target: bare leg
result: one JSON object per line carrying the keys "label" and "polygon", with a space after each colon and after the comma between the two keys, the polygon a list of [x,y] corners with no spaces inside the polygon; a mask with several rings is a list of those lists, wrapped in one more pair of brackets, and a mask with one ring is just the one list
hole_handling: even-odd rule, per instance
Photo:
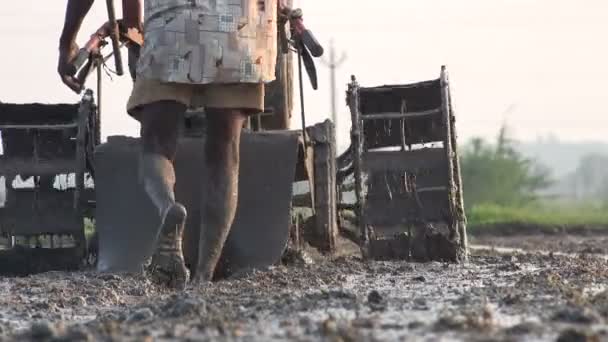
{"label": "bare leg", "polygon": [[199,257],[195,277],[197,282],[204,282],[211,281],[233,221],[236,210],[238,194],[238,183],[240,140],[241,131],[246,117],[244,112],[239,110],[229,110],[207,109],[207,134],[205,148],[205,171],[202,186],[202,214],[199,247]]}
{"label": "bare leg", "polygon": [[152,258],[152,274],[153,280],[174,288],[184,288],[190,275],[184,264],[182,248],[182,238],[186,216],[186,209],[180,204],[175,202],[174,188],[175,184],[175,175],[173,163],[177,148],[178,121],[187,107],[179,103],[171,101],[161,101],[144,106],[142,110],[141,125],[142,149],[140,164],[140,180],[146,192],[156,208],[161,219],[161,227],[153,227],[158,230],[157,246]]}

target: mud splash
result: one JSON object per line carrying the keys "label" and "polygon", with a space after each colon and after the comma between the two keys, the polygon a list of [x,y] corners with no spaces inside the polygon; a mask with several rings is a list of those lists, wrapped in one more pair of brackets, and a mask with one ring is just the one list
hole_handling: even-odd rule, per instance
{"label": "mud splash", "polygon": [[515,341],[528,340],[555,341],[560,335],[567,340],[574,336],[590,341],[608,339],[608,290],[608,260],[585,254],[571,256],[518,251],[501,252],[490,249],[475,249],[467,265],[435,263],[418,264],[401,262],[364,262],[356,257],[343,256],[330,260],[315,258],[316,262],[274,267],[263,273],[259,272],[174,294],[150,284],[143,275],[108,275],[52,272],[23,278],[0,278],[0,340],[166,340],[185,339],[254,340],[259,341],[286,340],[362,341],[408,339],[418,340]]}

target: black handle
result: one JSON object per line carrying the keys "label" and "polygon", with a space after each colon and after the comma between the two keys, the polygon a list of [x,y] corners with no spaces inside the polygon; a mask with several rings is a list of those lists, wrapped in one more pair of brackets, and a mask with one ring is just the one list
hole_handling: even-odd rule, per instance
{"label": "black handle", "polygon": [[324,49],[320,43],[319,43],[310,30],[306,29],[302,32],[302,34],[301,39],[303,44],[307,47],[313,57],[320,57],[324,54]]}
{"label": "black handle", "polygon": [[77,82],[81,85],[85,85],[86,80],[90,73],[93,65],[93,61],[92,59],[88,59],[88,61],[85,67],[84,67],[80,70],[79,71],[76,77]]}
{"label": "black handle", "polygon": [[89,59],[91,53],[84,48],[81,48],[78,54],[74,60],[71,64],[71,67],[68,73],[69,76],[74,76]]}

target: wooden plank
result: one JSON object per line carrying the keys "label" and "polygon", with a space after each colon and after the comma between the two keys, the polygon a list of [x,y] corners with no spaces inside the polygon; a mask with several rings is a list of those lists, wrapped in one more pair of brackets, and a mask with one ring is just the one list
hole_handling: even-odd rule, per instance
{"label": "wooden plank", "polygon": [[19,174],[28,175],[51,175],[73,173],[76,169],[76,161],[74,160],[63,159],[49,160],[40,160],[36,161],[32,159],[12,158],[0,157],[0,175],[15,175]]}
{"label": "wooden plank", "polygon": [[[377,171],[368,175],[367,184],[368,193],[384,193],[388,191],[395,192],[402,192],[409,188],[406,184],[406,172],[402,171]],[[442,187],[447,186],[447,168],[436,168],[426,172],[419,172],[415,174],[415,187],[420,192],[429,191],[436,187]]]}
{"label": "wooden plank", "polygon": [[4,124],[0,125],[0,130],[5,129],[33,130],[61,130],[77,128],[78,124],[76,123],[70,123],[66,124]]}
{"label": "wooden plank", "polygon": [[424,118],[432,117],[433,116],[437,116],[441,114],[441,108],[437,108],[429,110],[424,111],[406,112],[402,113],[398,112],[391,112],[372,114],[367,114],[361,116],[362,120],[384,120],[401,119]]}
{"label": "wooden plank", "polygon": [[316,224],[316,233],[319,246],[316,246],[323,252],[327,252],[331,253],[335,252],[336,244],[338,233],[336,206],[336,162],[335,135],[333,123],[327,120],[322,123],[317,124],[309,129],[312,142],[314,146],[314,152],[313,156],[314,162],[314,208]]}
{"label": "wooden plank", "polygon": [[384,194],[368,194],[364,210],[365,223],[371,225],[383,225],[388,226],[418,222],[422,220],[433,222],[442,222],[449,218],[449,213],[450,205],[446,191],[436,191],[432,192],[424,192],[418,193],[419,203],[413,194],[407,193],[394,193],[389,196],[388,193]]}
{"label": "wooden plank", "polygon": [[447,167],[445,153],[443,148],[425,148],[409,151],[379,151],[367,152],[363,154],[362,159],[363,169],[368,172],[379,171],[388,171],[392,170],[397,171],[409,171],[414,172],[422,170],[429,170],[437,168]]}
{"label": "wooden plank", "polygon": [[[401,146],[403,139],[401,132],[401,120],[397,119],[391,120],[366,120],[363,125],[363,133],[366,147],[370,149],[395,146]],[[423,120],[409,120],[406,125],[405,144],[420,144],[436,142],[443,142],[445,135],[445,130],[441,121],[442,115],[438,116],[428,117]]]}

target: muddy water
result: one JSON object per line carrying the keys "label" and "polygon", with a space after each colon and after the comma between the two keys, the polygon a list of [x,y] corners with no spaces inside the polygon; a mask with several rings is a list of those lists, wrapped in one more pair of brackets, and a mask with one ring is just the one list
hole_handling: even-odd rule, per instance
{"label": "muddy water", "polygon": [[317,259],[314,263],[274,267],[267,271],[188,290],[178,294],[168,292],[149,283],[143,275],[100,275],[92,273],[48,273],[22,278],[0,278],[0,340],[210,340],[270,341],[274,340],[325,341],[372,341],[376,340],[439,341],[555,341],[560,335],[567,341],[576,337],[590,341],[608,340],[608,260],[587,254],[561,255],[477,248],[465,266],[439,263],[413,264],[402,262],[362,262],[357,257],[342,256],[333,260]]}

